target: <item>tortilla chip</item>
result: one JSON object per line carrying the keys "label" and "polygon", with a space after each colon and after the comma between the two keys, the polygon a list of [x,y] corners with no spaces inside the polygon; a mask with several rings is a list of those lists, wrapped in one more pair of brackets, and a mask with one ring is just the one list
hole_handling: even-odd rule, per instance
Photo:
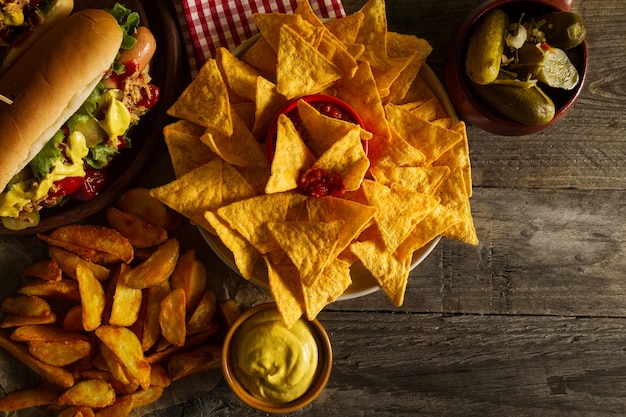
{"label": "tortilla chip", "polygon": [[438,195],[441,200],[441,204],[459,216],[462,221],[447,229],[443,234],[444,236],[470,244],[475,245],[479,243],[474,226],[469,199],[467,196],[463,179],[463,174],[460,170],[456,170],[444,181],[438,191]]}
{"label": "tortilla chip", "polygon": [[234,261],[242,277],[248,280],[252,278],[254,267],[260,257],[260,253],[245,239],[236,231],[229,226],[227,222],[220,218],[215,212],[208,211],[203,214],[206,220],[213,229],[224,245],[233,253]]}
{"label": "tortilla chip", "polygon": [[426,157],[426,163],[430,163],[436,160],[456,143],[462,139],[461,133],[449,130],[418,117],[406,110],[393,104],[386,104],[385,110],[391,126],[410,144],[422,152]]}
{"label": "tortilla chip", "polygon": [[244,51],[240,57],[241,61],[246,63],[257,70],[265,76],[270,78],[275,79],[276,75],[277,59],[277,53],[267,41],[264,37],[262,37],[252,45],[245,51]]}
{"label": "tortilla chip", "polygon": [[151,189],[149,194],[164,204],[191,220],[198,225],[212,232],[213,230],[204,217],[204,212],[215,210],[222,205],[222,168],[223,162],[219,157],[194,170],[167,184]]}
{"label": "tortilla chip", "polygon": [[352,282],[350,271],[350,265],[346,262],[336,259],[327,266],[317,280],[311,285],[302,285],[302,288],[307,319],[312,320],[329,304],[335,301],[338,297],[342,295]]}
{"label": "tortilla chip", "polygon": [[225,161],[236,166],[257,167],[265,167],[269,165],[263,148],[254,137],[244,122],[236,112],[232,112],[233,131],[231,136],[227,136],[216,130],[208,129],[200,139],[204,143],[208,146]]}
{"label": "tortilla chip", "polygon": [[[349,133],[355,126],[355,124],[344,120],[329,117],[321,113],[309,103],[303,100],[299,100],[297,106],[299,116],[307,132],[308,138],[307,145],[315,157],[319,157],[325,152],[337,141]],[[370,140],[372,137],[372,133],[362,129],[360,131],[361,140]]]}
{"label": "tortilla chip", "polygon": [[312,222],[308,221],[274,222],[268,224],[268,228],[281,248],[291,260],[298,269],[301,281],[305,285],[312,285],[326,266],[332,262],[331,256],[337,243],[340,231],[344,224],[342,220],[327,222]]}
{"label": "tortilla chip", "polygon": [[187,120],[205,127],[210,127],[225,135],[232,134],[233,129],[227,88],[215,60],[210,58],[201,68],[198,74],[185,89],[174,103],[167,111],[168,115],[177,118]]}
{"label": "tortilla chip", "polygon": [[371,169],[371,174],[377,181],[390,187],[392,183],[399,183],[412,190],[425,194],[434,195],[446,176],[450,174],[451,170],[446,166],[405,167],[395,166],[378,166]]}
{"label": "tortilla chip", "polygon": [[372,67],[372,72],[380,95],[383,100],[389,95],[391,86],[398,78],[403,71],[407,68],[411,61],[411,57],[399,57],[397,58],[389,58],[386,67],[383,69],[379,69],[375,67]]}
{"label": "tortilla chip", "polygon": [[309,0],[299,0],[296,8],[293,13],[299,15],[306,21],[314,26],[320,27],[324,27],[324,25],[317,15],[316,15],[311,6]]}
{"label": "tortilla chip", "polygon": [[387,65],[387,20],[384,0],[368,0],[366,4],[359,10],[364,14],[364,19],[358,33],[356,42],[365,45],[365,50],[362,58],[370,63],[371,66],[381,69],[385,69]]}
{"label": "tortilla chip", "polygon": [[342,18],[334,19],[328,21],[324,23],[327,30],[343,43],[347,45],[354,44],[356,43],[357,36],[365,16],[360,10]]}
{"label": "tortilla chip", "polygon": [[220,70],[223,78],[227,86],[239,96],[247,99],[251,101],[255,101],[255,94],[257,77],[261,75],[256,69],[235,57],[230,51],[225,48],[221,47],[217,50],[215,59]]}
{"label": "tortilla chip", "polygon": [[278,119],[275,151],[271,165],[271,174],[264,191],[268,194],[296,189],[298,185],[298,180],[301,174],[312,166],[315,161],[315,157],[313,155],[304,143],[291,120],[286,115],[281,114]]}
{"label": "tortilla chip", "polygon": [[377,136],[384,138],[389,138],[391,134],[381,99],[370,66],[367,62],[361,62],[354,76],[350,79],[344,80],[339,86],[337,92],[337,97],[349,104],[359,115],[363,122],[365,129]]}
{"label": "tortilla chip", "polygon": [[296,14],[276,13],[257,13],[252,15],[252,19],[263,36],[274,50],[278,53],[280,48],[279,46],[280,42],[282,28],[287,27],[295,33],[304,42],[313,48],[317,48],[322,37],[324,27],[317,27],[303,19],[301,15]]}
{"label": "tortilla chip", "polygon": [[288,99],[318,93],[324,90],[343,76],[340,69],[327,59],[315,48],[288,26],[283,26],[280,32],[280,42],[278,48],[278,64],[276,76],[277,82],[277,91]]}
{"label": "tortilla chip", "polygon": [[204,132],[205,128],[185,120],[180,120],[167,125],[163,129],[164,141],[165,141],[176,178],[178,178],[215,158],[216,154],[209,149],[199,138]]}
{"label": "tortilla chip", "polygon": [[277,265],[271,262],[264,256],[265,264],[267,265],[268,273],[269,288],[276,303],[284,324],[287,328],[291,328],[295,322],[305,313],[304,302],[304,297],[301,283],[300,282],[297,268],[293,264],[283,265]]}
{"label": "tortilla chip", "polygon": [[222,200],[221,204],[224,205],[237,201],[253,197],[258,194],[254,188],[239,171],[235,169],[235,167],[225,161],[222,166]]}
{"label": "tortilla chip", "polygon": [[470,198],[473,193],[472,187],[471,166],[469,151],[469,146],[465,122],[460,121],[451,127],[452,130],[462,134],[462,139],[450,148],[449,150],[439,157],[437,161],[433,162],[434,165],[444,165],[449,167],[452,171],[461,170],[465,188],[466,195]]}
{"label": "tortilla chip", "polygon": [[424,218],[438,203],[438,198],[413,191],[398,184],[393,184],[391,188],[371,180],[365,180],[362,185],[366,197],[370,204],[378,209],[374,218],[383,241],[388,252],[392,253],[408,235],[416,224]]}
{"label": "tortilla chip", "polygon": [[348,247],[351,242],[358,237],[365,228],[371,224],[377,209],[371,206],[341,198],[329,197],[321,199],[307,199],[307,206],[308,220],[313,221],[327,222],[338,220],[344,220],[344,225],[340,231],[335,249],[331,258],[335,258]]}
{"label": "tortilla chip", "polygon": [[387,37],[387,46],[390,59],[403,58],[408,58],[409,62],[404,69],[392,84],[389,89],[389,94],[388,99],[392,102],[396,102],[403,99],[406,95],[429,55],[432,51],[432,46],[424,39],[411,35],[401,34],[393,32],[388,32]]}
{"label": "tortilla chip", "polygon": [[344,77],[351,78],[358,68],[358,64],[355,58],[349,50],[340,41],[327,31],[325,31],[319,44],[318,49],[322,55],[340,69]]}
{"label": "tortilla chip", "polygon": [[285,97],[277,92],[275,84],[268,80],[262,77],[258,77],[255,92],[255,119],[252,131],[253,136],[259,141],[263,141],[268,130],[276,115],[287,102]]}
{"label": "tortilla chip", "polygon": [[231,104],[231,111],[235,112],[239,117],[248,130],[250,131],[254,128],[256,108],[255,104],[252,102],[244,101],[237,103]]}
{"label": "tortilla chip", "polygon": [[353,128],[342,138],[338,140],[323,154],[319,158],[314,166],[339,175],[343,178],[343,185],[346,191],[352,191],[359,188],[368,170],[370,163],[361,143],[361,130],[359,126],[353,125]]}
{"label": "tortilla chip", "polygon": [[281,222],[285,220],[292,198],[292,192],[256,196],[252,198],[235,202],[217,209],[217,215],[227,221],[232,228],[236,230],[258,250],[261,254],[265,254],[280,247],[269,230],[267,224],[271,222]]}
{"label": "tortilla chip", "polygon": [[257,194],[264,194],[265,186],[269,178],[270,174],[270,167],[249,167],[233,166],[246,180],[249,184],[253,187]]}
{"label": "tortilla chip", "polygon": [[439,236],[451,227],[460,222],[461,218],[456,214],[439,203],[425,218],[420,221],[409,235],[399,246],[395,252],[395,256],[400,260],[411,260],[415,251],[423,247],[438,236]]}
{"label": "tortilla chip", "polygon": [[400,260],[386,252],[386,250],[373,241],[365,241],[363,242],[355,242],[350,245],[351,250],[372,274],[385,293],[396,306],[400,306],[403,304],[410,268],[410,262]]}
{"label": "tortilla chip", "polygon": [[388,139],[377,137],[369,142],[369,149],[368,156],[371,162],[372,167],[379,166],[419,166],[425,163],[426,157],[423,153],[410,144],[405,140],[393,129],[390,129],[391,135]]}

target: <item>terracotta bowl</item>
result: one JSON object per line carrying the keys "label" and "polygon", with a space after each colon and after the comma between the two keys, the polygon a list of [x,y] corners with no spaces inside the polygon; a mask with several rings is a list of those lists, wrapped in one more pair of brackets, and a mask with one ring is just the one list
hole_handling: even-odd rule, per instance
{"label": "terracotta bowl", "polygon": [[244,312],[230,328],[225,338],[223,345],[222,369],[225,380],[236,396],[249,407],[266,413],[279,414],[289,413],[302,408],[314,401],[325,388],[331,373],[333,359],[330,340],[323,326],[316,320],[306,322],[310,328],[317,342],[318,350],[318,365],[313,382],[307,391],[300,397],[288,403],[276,404],[262,400],[254,396],[241,384],[236,376],[233,351],[235,347],[233,339],[241,325],[254,315],[267,310],[277,310],[276,304],[272,302],[258,305]]}
{"label": "terracotta bowl", "polygon": [[522,11],[528,15],[557,10],[568,10],[569,2],[561,0],[492,0],[485,3],[473,11],[462,23],[451,39],[446,52],[444,71],[444,83],[454,105],[463,118],[472,124],[488,132],[501,135],[512,136],[518,136],[531,134],[542,131],[556,123],[573,107],[580,95],[586,79],[588,59],[586,42],[568,51],[571,61],[578,70],[580,81],[574,89],[569,91],[557,89],[542,88],[554,101],[556,108],[555,116],[550,122],[539,125],[526,125],[513,121],[498,114],[496,110],[488,107],[472,94],[470,83],[465,71],[465,53],[470,33],[475,23],[484,15],[495,8],[500,8],[510,15],[519,15]]}
{"label": "terracotta bowl", "polygon": [[[267,154],[270,161],[273,159],[278,118],[282,113],[290,116],[297,112],[297,104],[299,100],[303,100],[313,105],[317,103],[327,103],[333,106],[348,115],[348,118],[364,128],[364,123],[356,111],[352,107],[342,100],[334,96],[319,94],[316,94],[307,96],[295,98],[286,103],[279,111],[271,123],[267,133],[266,140]],[[362,141],[365,153],[368,153],[368,141]]]}

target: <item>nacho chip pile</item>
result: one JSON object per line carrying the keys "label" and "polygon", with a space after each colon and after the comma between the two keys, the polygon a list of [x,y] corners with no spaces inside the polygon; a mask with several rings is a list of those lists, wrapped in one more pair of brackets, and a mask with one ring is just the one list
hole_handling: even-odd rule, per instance
{"label": "nacho chip pile", "polygon": [[[429,43],[415,36],[390,32],[387,28],[384,0],[370,0],[362,9],[344,18],[323,22],[313,13],[307,0],[301,0],[294,14],[269,13],[253,15],[261,37],[239,57],[222,48],[210,59],[169,110],[169,115],[179,119],[163,129],[176,176],[174,181],[151,190],[153,196],[216,236],[233,252],[235,264],[244,278],[252,279],[254,266],[261,261],[267,266],[269,286],[288,327],[303,315],[312,320],[327,304],[337,299],[352,284],[351,265],[361,262],[396,306],[402,305],[414,253],[439,235],[477,245],[469,202],[472,190],[468,144],[465,125],[450,118],[419,72],[431,50]],[[273,119],[288,100],[319,93],[335,96],[349,104],[361,117],[364,127],[324,115],[301,99],[297,105],[307,136],[305,141],[287,116],[278,117],[274,157],[269,162],[264,138]],[[314,169],[341,176],[346,193],[339,197],[314,198],[297,191],[299,178]],[[368,155],[362,142],[367,141]]]}

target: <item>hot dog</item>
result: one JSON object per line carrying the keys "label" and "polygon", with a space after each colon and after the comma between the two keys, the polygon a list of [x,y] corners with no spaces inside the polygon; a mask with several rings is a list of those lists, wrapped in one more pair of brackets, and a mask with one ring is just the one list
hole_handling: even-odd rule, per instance
{"label": "hot dog", "polygon": [[57,205],[71,197],[81,200],[92,199],[106,180],[106,169],[112,159],[130,143],[127,133],[158,100],[160,90],[150,82],[147,67],[156,46],[154,38],[147,28],[138,29],[138,15],[117,3],[113,9],[105,10],[90,9],[74,13],[53,27],[14,63],[0,79],[0,93],[12,100],[13,104],[0,103],[0,180],[0,218],[7,229],[21,229],[38,224],[40,210]]}
{"label": "hot dog", "polygon": [[55,24],[66,17],[72,12],[74,5],[74,0],[32,0],[28,1],[8,0],[0,0],[0,73],[2,73],[38,39]]}

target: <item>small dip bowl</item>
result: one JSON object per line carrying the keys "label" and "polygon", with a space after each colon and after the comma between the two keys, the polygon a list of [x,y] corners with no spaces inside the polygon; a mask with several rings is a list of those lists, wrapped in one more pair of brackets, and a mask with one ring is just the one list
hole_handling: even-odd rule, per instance
{"label": "small dip bowl", "polygon": [[[286,114],[294,123],[298,123],[299,116],[298,115],[297,104],[300,99],[316,107],[319,105],[329,104],[331,111],[336,109],[343,114],[342,119],[359,125],[364,129],[364,124],[361,118],[355,110],[348,104],[344,101],[334,96],[322,94],[314,94],[293,99],[286,103],[279,111],[271,123],[267,133],[266,139],[267,153],[269,161],[273,160],[278,118],[282,114]],[[366,155],[368,152],[368,142],[364,140],[362,142]],[[328,115],[322,110],[322,114]]]}
{"label": "small dip bowl", "polygon": [[444,83],[454,105],[463,118],[472,124],[488,132],[500,135],[511,136],[518,136],[531,134],[542,131],[558,122],[574,105],[581,93],[586,78],[588,58],[586,41],[567,51],[571,61],[578,70],[579,81],[576,87],[572,90],[553,89],[542,85],[542,89],[554,102],[556,109],[553,119],[548,123],[537,125],[528,125],[517,122],[498,114],[497,109],[490,108],[474,95],[471,88],[471,82],[465,72],[465,55],[471,31],[478,20],[486,14],[496,8],[500,8],[509,15],[519,16],[520,12],[530,16],[539,13],[562,10],[568,10],[568,2],[561,0],[491,0],[476,8],[462,23],[451,39],[446,52],[444,71]]}
{"label": "small dip bowl", "polygon": [[239,399],[251,408],[268,413],[278,414],[289,413],[302,408],[314,401],[324,389],[330,376],[333,361],[331,343],[325,330],[318,320],[309,321],[304,318],[301,319],[315,339],[318,352],[318,363],[312,383],[303,395],[291,401],[284,403],[276,403],[261,399],[251,393],[238,377],[237,362],[235,356],[237,335],[244,323],[257,315],[278,311],[276,304],[272,302],[258,305],[244,312],[229,329],[223,344],[222,370],[225,380],[231,389]]}

